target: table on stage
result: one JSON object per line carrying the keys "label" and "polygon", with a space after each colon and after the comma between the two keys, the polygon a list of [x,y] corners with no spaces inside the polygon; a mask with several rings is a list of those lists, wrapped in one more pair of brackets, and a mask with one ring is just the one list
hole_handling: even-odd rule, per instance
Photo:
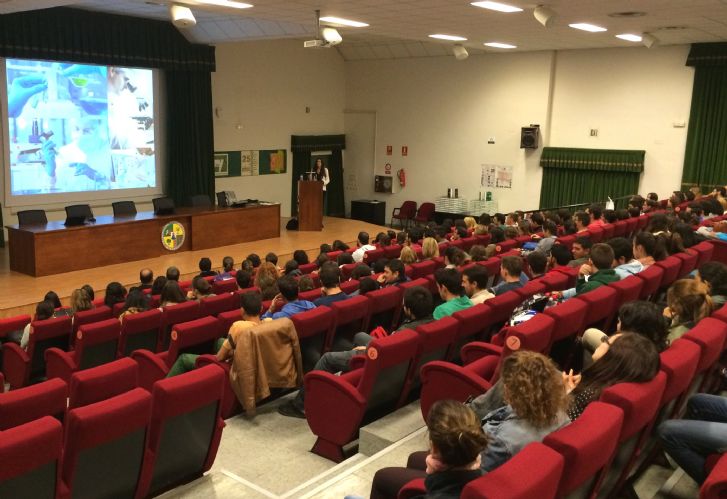
{"label": "table on stage", "polygon": [[261,204],[244,207],[222,208],[179,208],[172,215],[155,215],[151,212],[141,212],[132,217],[98,216],[95,222],[80,226],[66,227],[62,221],[50,222],[46,225],[24,226],[14,225],[8,226],[10,262],[11,270],[37,277],[157,257],[171,252],[162,245],[162,230],[169,222],[178,222],[184,227],[185,240],[177,251],[199,250],[271,238],[280,237],[280,204]]}

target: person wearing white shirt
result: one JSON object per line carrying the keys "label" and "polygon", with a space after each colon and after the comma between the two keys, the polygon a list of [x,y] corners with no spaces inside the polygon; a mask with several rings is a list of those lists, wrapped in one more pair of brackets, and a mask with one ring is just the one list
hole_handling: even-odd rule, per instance
{"label": "person wearing white shirt", "polygon": [[314,165],[312,179],[320,181],[324,184],[322,186],[324,201],[323,214],[327,215],[328,210],[327,201],[327,186],[330,182],[330,178],[328,169],[325,166],[321,158],[317,158]]}
{"label": "person wearing white shirt", "polygon": [[488,280],[488,275],[486,269],[480,265],[474,265],[467,268],[462,271],[462,285],[471,302],[476,305],[484,302],[489,299],[496,296],[487,290]]}
{"label": "person wearing white shirt", "polygon": [[368,251],[376,249],[376,247],[369,244],[369,234],[363,231],[359,233],[357,239],[357,249],[353,252],[352,256],[355,263],[363,262],[364,254]]}

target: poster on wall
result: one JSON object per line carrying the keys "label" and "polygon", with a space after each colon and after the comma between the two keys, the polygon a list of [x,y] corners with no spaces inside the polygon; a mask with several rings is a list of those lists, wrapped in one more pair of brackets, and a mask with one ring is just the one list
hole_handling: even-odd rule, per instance
{"label": "poster on wall", "polygon": [[239,151],[219,151],[214,153],[214,173],[215,177],[224,177],[239,176],[241,155]]}
{"label": "poster on wall", "polygon": [[487,188],[501,188],[512,189],[512,184],[513,170],[512,166],[485,164],[481,164],[481,186]]}
{"label": "poster on wall", "polygon": [[228,177],[251,176],[275,174],[283,174],[287,172],[287,152],[284,148],[275,150],[254,150],[232,151],[219,151],[214,153],[214,168],[216,177]]}

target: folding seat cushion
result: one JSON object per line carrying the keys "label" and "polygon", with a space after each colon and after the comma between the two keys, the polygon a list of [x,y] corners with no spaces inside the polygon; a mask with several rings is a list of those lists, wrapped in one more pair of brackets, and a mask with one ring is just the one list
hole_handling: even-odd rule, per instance
{"label": "folding seat cushion", "polygon": [[208,365],[193,371],[157,382],[152,393],[151,421],[147,441],[147,454],[145,459],[137,497],[156,495],[177,485],[195,479],[210,469],[214,461],[225,424],[220,415],[220,408],[226,376],[224,371],[217,366]]}
{"label": "folding seat cushion", "polygon": [[11,339],[19,341],[22,336],[25,326],[31,322],[31,316],[26,314],[0,319],[0,339]]}
{"label": "folding seat cushion", "polygon": [[69,384],[72,372],[98,366],[115,360],[118,354],[121,325],[118,319],[111,318],[103,321],[84,325],[75,333],[76,337],[74,348],[71,352],[66,352],[57,348],[51,348],[45,351],[45,358],[47,366],[47,378],[59,377]]}
{"label": "folding seat cushion", "polygon": [[0,468],[0,497],[15,498],[24,497],[42,499],[52,499],[56,498],[58,471],[62,452],[63,430],[61,423],[56,419],[46,416],[4,431],[0,432],[0,460],[3,464]]}
{"label": "folding seat cushion", "polygon": [[367,321],[367,330],[372,330],[379,326],[390,332],[396,329],[400,321],[400,317],[402,308],[403,290],[397,286],[389,286],[367,293],[366,297],[369,299],[369,317]]}
{"label": "folding seat cushion", "polygon": [[320,306],[313,309],[309,310],[293,315],[291,318],[296,330],[300,344],[304,373],[312,370],[316,363],[325,351],[325,347],[332,333],[335,321],[335,314],[333,310],[326,306]]}
{"label": "folding seat cushion", "polygon": [[642,289],[640,299],[645,300],[655,298],[661,286],[664,275],[664,268],[657,265],[652,265],[635,275],[644,281],[644,285]]}
{"label": "folding seat cushion", "polygon": [[170,338],[171,332],[174,325],[195,320],[200,317],[200,310],[199,303],[195,301],[187,301],[187,302],[171,306],[163,307],[162,326],[160,341],[157,347],[157,351],[163,351],[169,349]]}
{"label": "folding seat cushion", "polygon": [[127,392],[139,386],[138,364],[130,358],[126,357],[97,367],[75,372],[71,377],[69,388],[69,395],[68,408],[71,409],[99,402]]}
{"label": "folding seat cushion", "polygon": [[577,420],[545,437],[543,443],[563,456],[565,461],[564,471],[558,487],[558,497],[566,496],[573,499],[594,497],[598,490],[596,479],[600,471],[608,467],[617,445],[624,419],[623,411],[618,407],[600,402],[591,402]]}
{"label": "folding seat cushion", "polygon": [[53,379],[44,382],[0,394],[0,430],[4,430],[21,425],[45,416],[52,416],[62,421],[66,408],[66,399],[68,392],[68,385],[60,379]]}
{"label": "folding seat cushion", "polygon": [[433,274],[436,268],[436,263],[432,260],[427,260],[411,264],[412,274],[411,278],[412,280],[424,277]]}
{"label": "folding seat cushion", "polygon": [[119,348],[119,356],[127,356],[137,349],[146,349],[152,351],[156,351],[159,340],[162,324],[162,312],[156,308],[135,314],[131,314],[124,316],[121,325]]}
{"label": "folding seat cushion", "polygon": [[531,499],[536,497],[540,499],[555,499],[561,478],[564,473],[565,460],[562,455],[539,442],[533,442],[527,446],[506,463],[482,477],[467,484],[464,488],[460,497],[466,499],[500,498],[515,499]]}
{"label": "folding seat cushion", "polygon": [[340,463],[344,459],[343,446],[355,439],[361,425],[397,408],[406,397],[406,390],[418,349],[419,337],[415,331],[403,330],[394,335],[374,340],[368,345],[364,366],[339,376],[322,371],[312,371],[306,374],[304,381],[306,394],[305,401],[305,412],[311,431],[318,437],[312,452]]}
{"label": "folding seat cushion", "polygon": [[71,317],[65,316],[31,323],[31,332],[27,350],[22,349],[15,343],[5,343],[2,348],[3,356],[2,368],[6,379],[12,390],[44,378],[46,366],[44,356],[46,350],[53,347],[68,350],[70,337],[72,328]]}
{"label": "folding seat cushion", "polygon": [[133,497],[136,491],[144,457],[146,434],[150,419],[151,397],[145,390],[139,388],[103,401],[70,410],[67,415],[63,461],[61,475],[60,493],[61,497],[86,498],[115,497]]}
{"label": "folding seat cushion", "polygon": [[236,279],[232,277],[225,279],[214,280],[212,283],[212,290],[214,294],[219,295],[225,293],[233,293],[238,290],[238,287]]}
{"label": "folding seat cushion", "polygon": [[721,499],[727,496],[727,456],[723,453],[716,464],[712,469],[700,489],[700,499]]}
{"label": "folding seat cushion", "polygon": [[326,350],[340,351],[349,350],[353,347],[353,337],[355,333],[367,330],[367,325],[369,301],[366,296],[356,296],[348,299],[332,303],[330,308],[334,311],[336,317],[333,334],[330,336],[328,345],[326,345]]}
{"label": "folding seat cushion", "polygon": [[218,316],[220,313],[239,309],[239,300],[236,294],[229,292],[223,292],[222,294],[218,294],[215,296],[205,297],[200,300],[200,317],[209,316]]}
{"label": "folding seat cushion", "polygon": [[467,366],[463,367],[453,363],[435,360],[424,364],[420,369],[421,385],[420,406],[424,420],[426,421],[429,410],[434,403],[439,400],[448,399],[463,402],[469,398],[479,396],[491,388],[491,384]]}
{"label": "folding seat cushion", "polygon": [[106,320],[112,318],[112,309],[109,307],[104,305],[89,310],[78,312],[74,315],[73,322],[73,338],[75,338],[75,334],[79,327],[85,324],[89,324]]}

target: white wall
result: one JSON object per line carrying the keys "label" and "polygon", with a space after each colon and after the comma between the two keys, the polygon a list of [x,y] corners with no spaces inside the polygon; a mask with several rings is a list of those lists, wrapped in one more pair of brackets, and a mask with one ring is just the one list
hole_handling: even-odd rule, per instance
{"label": "white wall", "polygon": [[[542,170],[538,165],[540,152],[519,150],[520,127],[540,123],[542,131],[541,145],[647,150],[645,170],[640,189],[643,193],[654,190],[662,196],[679,187],[687,128],[672,128],[673,121],[688,121],[692,86],[693,70],[684,66],[689,47],[675,46],[649,50],[642,48],[474,55],[461,63],[452,57],[378,61],[346,62],[346,108],[376,111],[376,151],[373,169],[357,165],[358,197],[386,199],[389,212],[407,198],[425,202],[445,194],[447,187],[458,187],[462,196],[475,200],[480,190],[480,164],[485,163],[511,165],[514,169],[513,189],[494,189],[500,210],[538,208]],[[407,187],[392,195],[374,193],[372,175],[383,172],[385,162],[391,162],[394,171],[405,167],[407,174]],[[401,157],[401,145],[409,146],[409,157]],[[385,156],[386,145],[393,145],[394,156]],[[589,136],[590,128],[597,128],[600,134],[594,139]],[[487,144],[488,137],[495,137],[495,145]],[[347,127],[346,133],[361,133]]]}
{"label": "white wall", "polygon": [[[235,190],[238,198],[254,198],[281,202],[281,215],[289,217],[292,161],[290,142],[290,135],[315,135],[343,133],[344,81],[344,63],[337,51],[328,49],[303,49],[301,41],[274,41],[221,44],[216,47],[217,69],[212,78],[213,105],[220,115],[214,119],[215,150],[288,149],[288,174],[223,178],[216,180],[216,191]],[[310,113],[306,113],[306,107],[310,107]]]}

